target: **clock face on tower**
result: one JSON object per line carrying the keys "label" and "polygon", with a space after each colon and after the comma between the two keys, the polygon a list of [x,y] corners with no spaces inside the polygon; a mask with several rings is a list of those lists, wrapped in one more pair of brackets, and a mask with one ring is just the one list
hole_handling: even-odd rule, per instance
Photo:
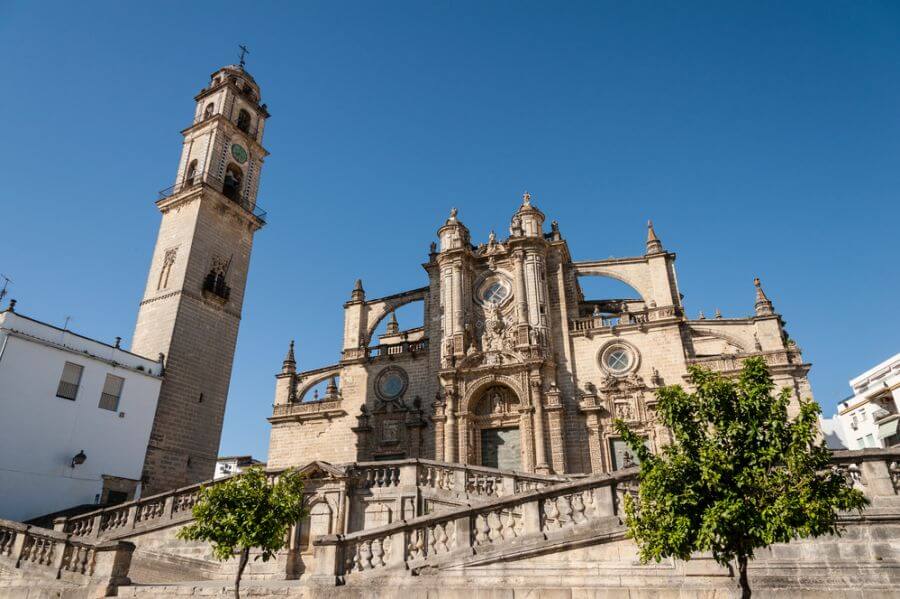
{"label": "clock face on tower", "polygon": [[241,165],[247,161],[248,157],[246,150],[241,146],[237,144],[232,144],[231,151],[233,156]]}

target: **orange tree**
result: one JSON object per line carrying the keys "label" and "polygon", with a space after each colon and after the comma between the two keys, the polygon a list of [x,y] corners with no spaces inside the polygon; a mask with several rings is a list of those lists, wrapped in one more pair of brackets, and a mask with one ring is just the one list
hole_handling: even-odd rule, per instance
{"label": "orange tree", "polygon": [[658,390],[658,416],[671,432],[674,441],[653,455],[639,437],[618,420],[614,426],[640,460],[638,501],[626,498],[625,507],[629,535],[637,542],[642,562],[672,557],[688,560],[694,552],[709,551],[723,567],[737,561],[743,598],[752,596],[746,568],[756,549],[798,538],[840,533],[836,510],[860,510],[868,503],[860,491],[853,489],[842,475],[830,468],[831,453],[819,437],[817,419],[821,408],[814,402],[801,399],[799,413],[792,419],[788,419],[789,389],[774,393],[774,384],[762,358],[749,358],[736,378],[728,378],[698,367],[691,367],[688,378],[695,391],[690,394],[677,384]]}

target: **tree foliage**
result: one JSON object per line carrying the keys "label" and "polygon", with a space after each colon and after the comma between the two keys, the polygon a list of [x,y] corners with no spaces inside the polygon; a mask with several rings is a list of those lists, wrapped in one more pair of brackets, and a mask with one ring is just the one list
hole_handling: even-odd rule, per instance
{"label": "tree foliage", "polygon": [[213,485],[201,487],[199,498],[192,511],[195,521],[178,532],[178,537],[187,540],[210,541],[215,558],[225,561],[237,553],[240,557],[236,576],[235,595],[239,597],[240,579],[249,556],[250,549],[257,549],[260,553],[255,559],[270,560],[285,545],[288,529],[305,515],[302,477],[297,471],[289,470],[280,474],[276,482],[270,483],[264,470],[258,467],[252,467],[238,475]]}
{"label": "tree foliage", "polygon": [[868,503],[860,491],[853,489],[842,475],[829,467],[831,454],[818,435],[819,405],[809,400],[800,400],[799,413],[792,419],[788,419],[789,388],[773,394],[774,384],[761,357],[747,359],[738,378],[727,378],[699,367],[691,367],[689,381],[696,391],[690,394],[676,384],[658,390],[658,416],[671,432],[674,441],[654,456],[644,445],[642,440],[619,420],[614,425],[640,460],[638,502],[626,498],[625,506],[629,535],[637,542],[642,562],[672,557],[688,560],[693,552],[710,551],[717,562],[726,566],[737,559],[744,598],[751,596],[745,568],[755,549],[803,537],[839,533],[836,510],[860,510]]}

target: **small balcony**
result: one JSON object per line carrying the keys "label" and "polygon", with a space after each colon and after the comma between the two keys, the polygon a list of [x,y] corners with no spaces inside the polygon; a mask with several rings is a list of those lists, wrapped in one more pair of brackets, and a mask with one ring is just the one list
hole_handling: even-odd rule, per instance
{"label": "small balcony", "polygon": [[265,224],[268,213],[256,204],[240,197],[237,189],[211,174],[204,175],[197,173],[195,175],[158,192],[158,199],[162,200],[182,192],[204,186],[211,188],[223,195]]}

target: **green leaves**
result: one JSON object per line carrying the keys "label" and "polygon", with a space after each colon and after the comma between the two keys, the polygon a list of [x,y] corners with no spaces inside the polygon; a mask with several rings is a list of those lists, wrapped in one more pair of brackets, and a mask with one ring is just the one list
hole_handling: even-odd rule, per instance
{"label": "green leaves", "polygon": [[282,473],[274,484],[269,484],[265,471],[258,467],[253,467],[239,475],[217,484],[201,488],[199,498],[193,509],[194,522],[179,531],[178,537],[187,540],[203,540],[211,543],[215,557],[220,560],[226,560],[242,549],[258,548],[262,561],[268,561],[284,546],[288,527],[297,522],[304,516],[303,494],[303,482],[300,474],[292,470]]}
{"label": "green leaves", "polygon": [[670,557],[689,559],[693,552],[708,551],[723,565],[736,558],[752,558],[755,549],[801,537],[839,533],[836,510],[861,509],[868,503],[862,494],[829,468],[830,452],[818,438],[817,419],[820,409],[814,402],[801,400],[797,415],[789,420],[790,390],[774,393],[775,386],[762,358],[747,359],[739,376],[733,380],[697,367],[690,368],[690,381],[696,392],[688,393],[679,386],[668,386],[657,391],[659,417],[672,433],[673,443],[651,456],[640,439],[619,420],[613,426],[641,460],[639,501],[626,501],[626,519],[630,536],[637,542],[642,562]]}

